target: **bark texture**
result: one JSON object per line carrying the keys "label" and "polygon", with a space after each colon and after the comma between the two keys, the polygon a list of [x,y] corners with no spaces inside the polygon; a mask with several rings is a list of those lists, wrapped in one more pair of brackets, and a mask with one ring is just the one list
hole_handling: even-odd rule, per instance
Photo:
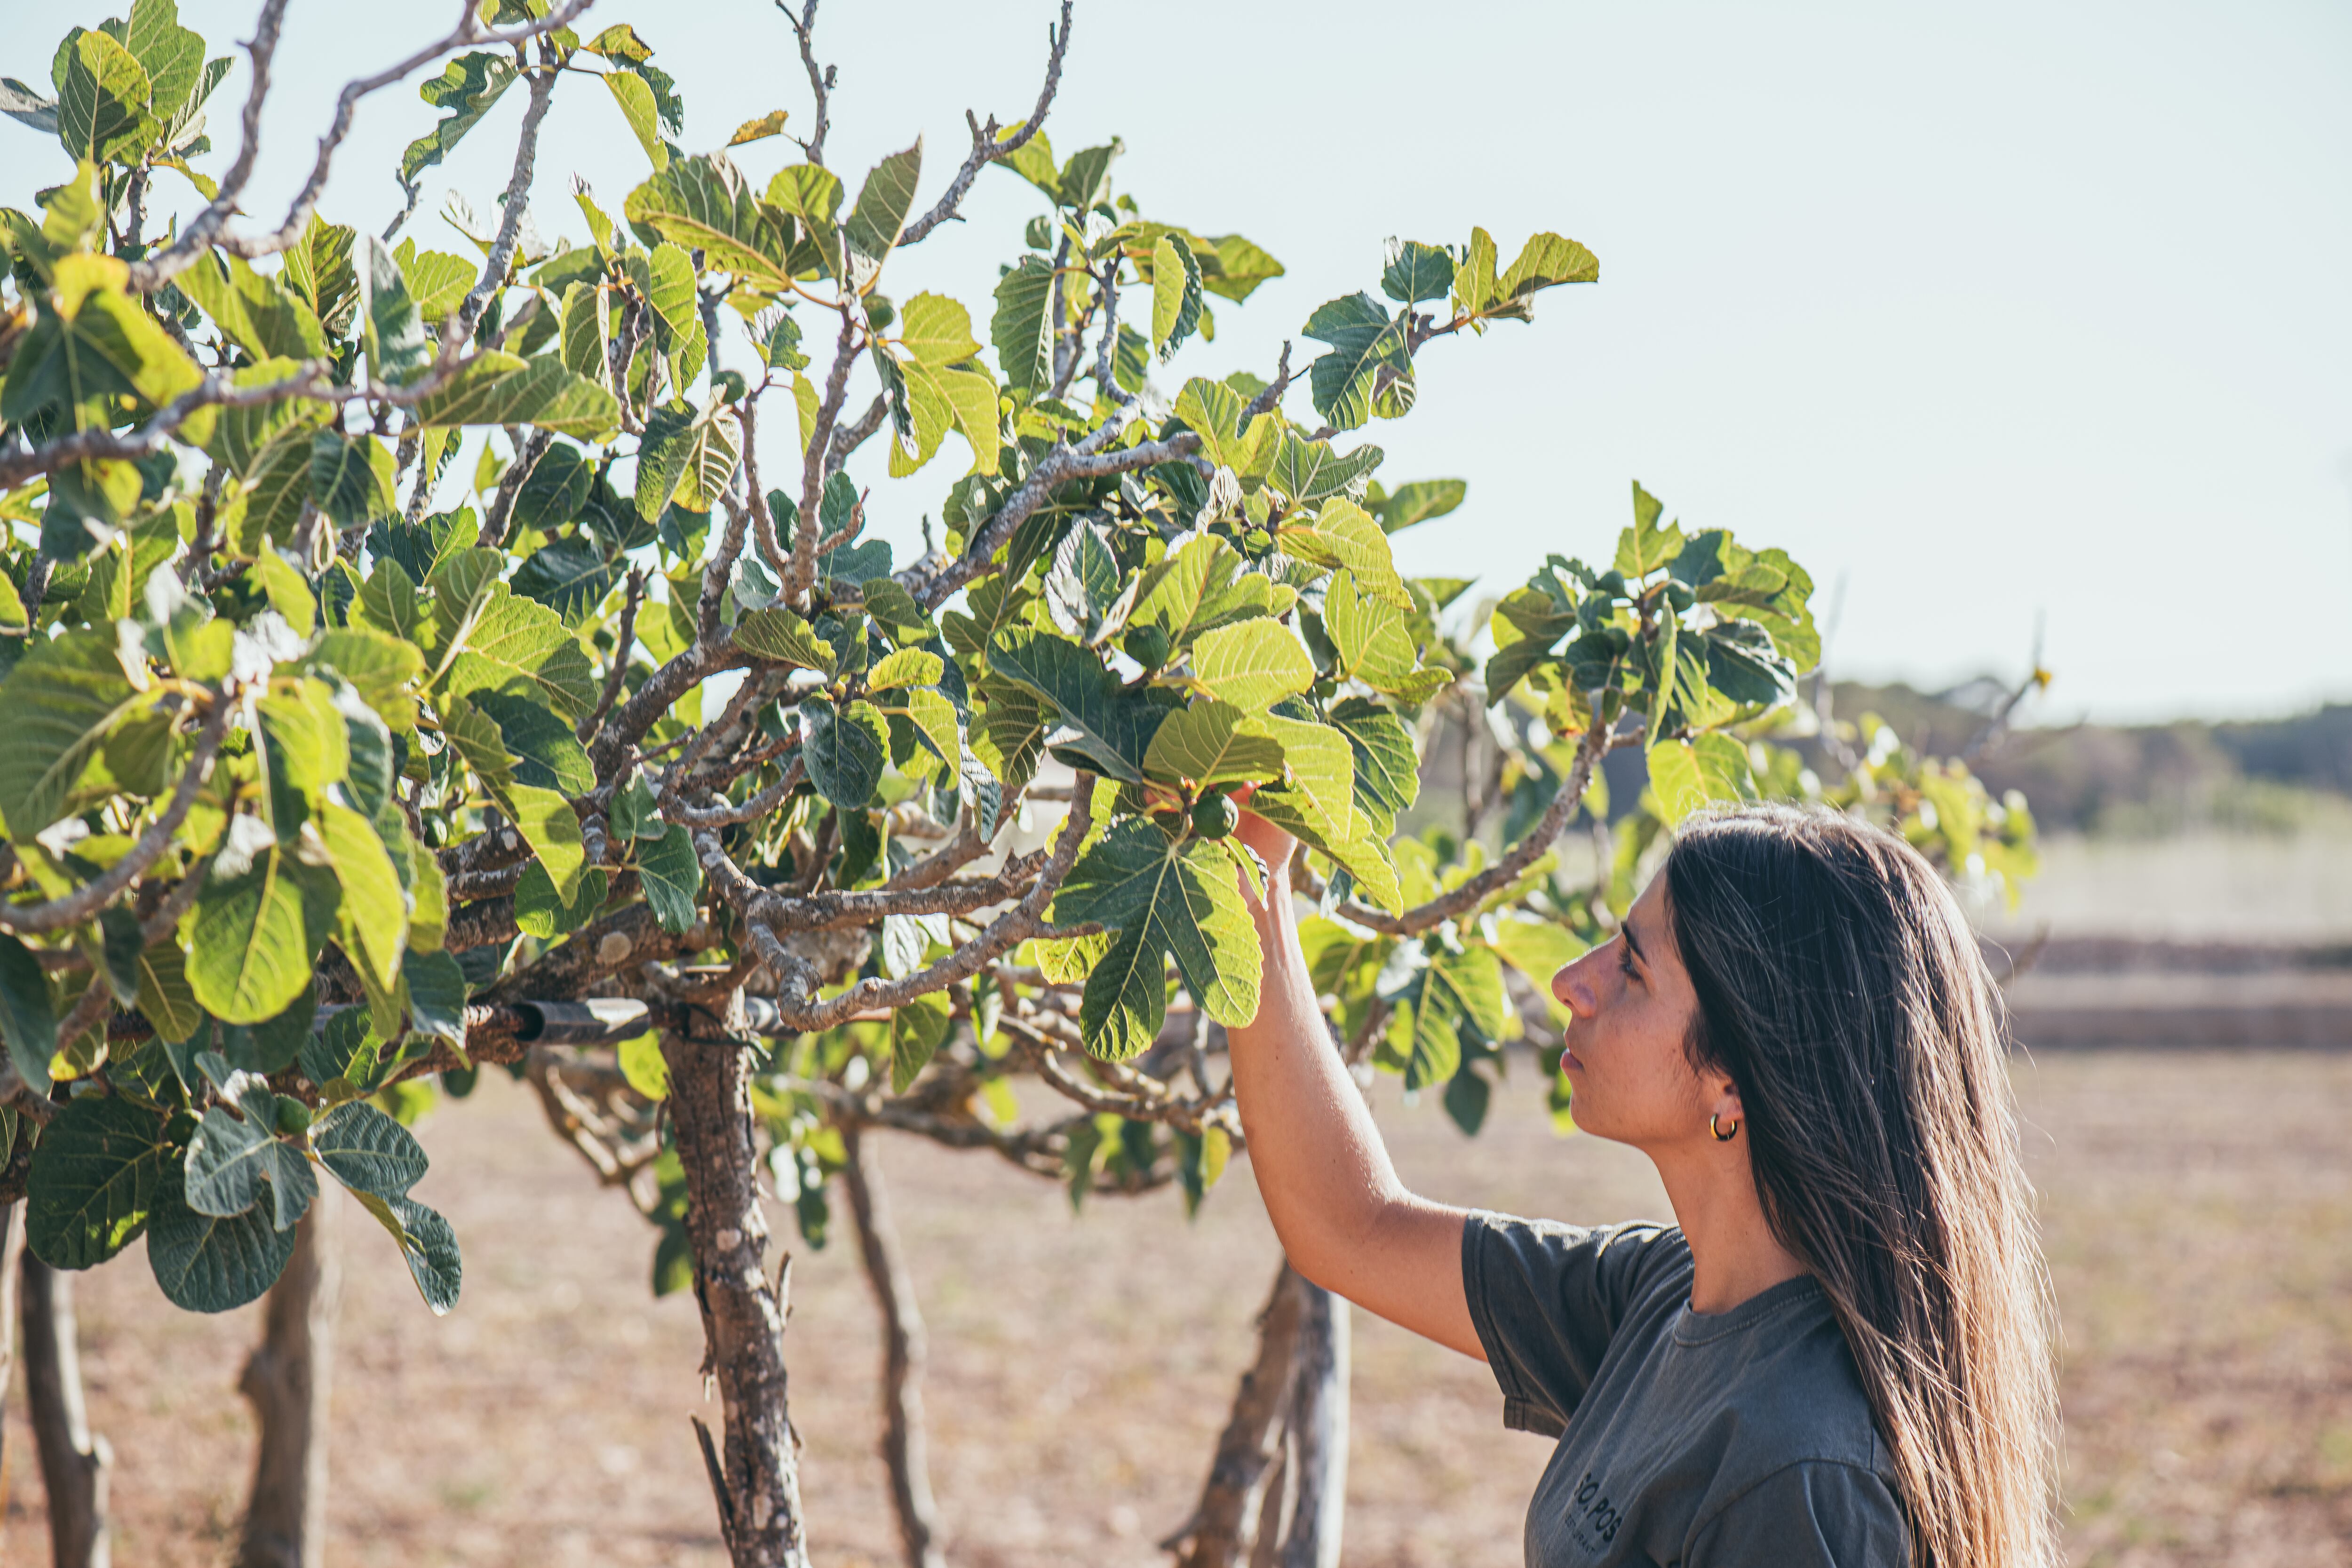
{"label": "bark texture", "polygon": [[285,1271],[266,1297],[264,1337],[246,1363],[239,1388],[254,1406],[259,1435],[254,1477],[236,1560],[239,1568],[318,1568],[324,1559],[328,1466],[327,1431],[332,1362],[332,1328],[341,1289],[341,1196],[325,1184],[297,1228],[294,1248]]}
{"label": "bark texture", "polygon": [[1243,1377],[1194,1515],[1161,1545],[1175,1553],[1181,1568],[1338,1568],[1346,1490],[1350,1340],[1348,1303],[1297,1275],[1285,1260],[1260,1319],[1258,1354]]}
{"label": "bark texture", "polygon": [[701,1433],[725,1539],[734,1568],[807,1568],[808,1559],[798,1487],[796,1439],[790,1424],[782,1339],[785,1321],[782,1280],[772,1286],[766,1273],[767,1224],[760,1205],[748,1077],[748,1043],[665,1030],[662,1044],[671,1077],[671,1120],[688,1194],[686,1225],[693,1256],[695,1289],[706,1333],[705,1375],[716,1384],[722,1402],[722,1440],[716,1449]]}
{"label": "bark texture", "polygon": [[110,1551],[107,1523],[111,1453],[105,1438],[89,1432],[79,1372],[71,1274],[51,1269],[27,1250],[21,1260],[23,1339],[28,1406],[47,1499],[54,1563],[59,1568],[110,1568]]}
{"label": "bark texture", "polygon": [[13,1383],[19,1258],[24,1247],[24,1228],[20,1215],[21,1203],[0,1204],[0,1476],[5,1474],[5,1400]]}
{"label": "bark texture", "polygon": [[921,1392],[926,1353],[925,1331],[911,1275],[893,1221],[874,1147],[854,1123],[842,1129],[847,1158],[843,1173],[856,1223],[864,1265],[877,1301],[883,1330],[882,1408],[884,1422],[882,1454],[888,1472],[907,1568],[945,1568],[945,1556],[939,1545],[936,1508],[928,1473],[928,1450]]}
{"label": "bark texture", "polygon": [[1303,1281],[1301,1320],[1294,1366],[1288,1459],[1296,1479],[1289,1488],[1291,1512],[1280,1555],[1281,1568],[1339,1568],[1345,1510],[1348,1455],[1350,1333],[1349,1303],[1328,1291]]}

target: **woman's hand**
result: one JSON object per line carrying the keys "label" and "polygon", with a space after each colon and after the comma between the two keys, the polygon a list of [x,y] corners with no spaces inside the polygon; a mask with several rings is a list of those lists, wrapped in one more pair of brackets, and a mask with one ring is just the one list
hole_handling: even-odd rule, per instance
{"label": "woman's hand", "polygon": [[1251,783],[1231,792],[1233,800],[1241,810],[1234,836],[1260,857],[1271,877],[1279,878],[1287,888],[1286,868],[1297,847],[1297,840],[1291,834],[1248,809],[1246,804],[1258,786]]}

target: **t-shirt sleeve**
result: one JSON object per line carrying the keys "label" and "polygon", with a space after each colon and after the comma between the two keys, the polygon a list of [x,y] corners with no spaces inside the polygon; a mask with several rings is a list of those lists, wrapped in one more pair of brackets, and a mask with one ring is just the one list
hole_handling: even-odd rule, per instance
{"label": "t-shirt sleeve", "polygon": [[1830,1461],[1807,1461],[1783,1467],[1741,1492],[1698,1526],[1685,1561],[1688,1568],[1906,1568],[1910,1561],[1908,1527],[1901,1508],[1887,1482],[1869,1468]]}
{"label": "t-shirt sleeve", "polygon": [[1469,1312],[1504,1398],[1507,1427],[1558,1436],[1591,1384],[1631,1303],[1675,1257],[1688,1258],[1676,1231],[1648,1223],[1590,1228],[1472,1210],[1464,1230],[1462,1266]]}

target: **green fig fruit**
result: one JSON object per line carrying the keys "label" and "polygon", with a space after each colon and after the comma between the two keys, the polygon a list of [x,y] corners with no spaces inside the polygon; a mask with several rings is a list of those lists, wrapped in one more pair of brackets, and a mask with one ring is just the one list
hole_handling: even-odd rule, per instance
{"label": "green fig fruit", "polygon": [[1194,832],[1202,837],[1213,840],[1227,837],[1238,825],[1239,809],[1229,795],[1219,792],[1204,796],[1194,805],[1191,813],[1191,820]]}

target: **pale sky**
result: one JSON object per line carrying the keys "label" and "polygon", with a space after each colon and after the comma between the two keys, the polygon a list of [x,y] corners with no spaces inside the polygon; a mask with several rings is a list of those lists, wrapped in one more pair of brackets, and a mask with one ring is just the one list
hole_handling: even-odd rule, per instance
{"label": "pale sky", "polygon": [[[1276,349],[1323,300],[1376,286],[1384,236],[1456,243],[1483,224],[1509,255],[1536,229],[1581,239],[1601,258],[1601,283],[1541,295],[1535,321],[1423,351],[1418,409],[1356,434],[1387,449],[1383,479],[1466,478],[1465,508],[1397,540],[1406,571],[1476,575],[1499,593],[1551,552],[1606,555],[1637,477],[1687,523],[1785,548],[1844,600],[1827,659],[1837,676],[1935,683],[2023,669],[2039,615],[2056,679],[2042,719],[2270,714],[2352,695],[2352,11],[2307,0],[2075,0],[1947,6],[1248,0],[1084,0],[1051,135],[1059,153],[1123,135],[1117,181],[1152,216],[1254,238],[1290,268],[1158,374],[1270,373]],[[841,68],[828,159],[847,178],[924,132],[927,206],[966,144],[964,109],[1017,119],[1034,97],[1053,0],[831,0],[819,16],[820,53]],[[599,1],[585,25],[632,21],[685,93],[688,152],[719,146],[739,122],[779,106],[807,133],[808,91],[782,16],[753,0]],[[273,224],[310,160],[337,89],[451,25],[447,0],[390,6],[294,0],[249,207]],[[582,78],[563,85],[543,137],[536,208],[543,232],[583,239],[568,178],[584,173],[614,212],[648,167],[605,91]],[[894,259],[888,292],[949,291],[984,321],[996,271],[1043,201],[1008,172],[988,172],[957,227]],[[435,119],[414,91],[417,78],[365,100],[327,192],[328,216],[378,228],[397,206],[397,152]],[[519,89],[436,171],[410,231],[427,248],[467,249],[433,214],[452,187],[487,213],[510,161]],[[45,89],[53,37],[128,5],[0,0],[20,55],[0,68]],[[961,465],[953,443],[920,477],[876,488],[878,527],[905,551]],[[56,144],[0,121],[0,200],[21,205],[63,173]],[[219,51],[249,34],[258,0],[183,0],[183,17]],[[214,173],[234,155],[242,53],[213,103]],[[773,140],[737,151],[759,180],[797,152]]]}

